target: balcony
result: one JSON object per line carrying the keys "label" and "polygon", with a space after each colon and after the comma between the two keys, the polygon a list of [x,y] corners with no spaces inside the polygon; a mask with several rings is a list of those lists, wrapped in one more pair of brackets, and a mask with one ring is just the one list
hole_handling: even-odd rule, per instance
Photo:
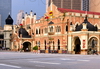
{"label": "balcony", "polygon": [[56,33],[52,32],[48,32],[48,35],[54,35]]}

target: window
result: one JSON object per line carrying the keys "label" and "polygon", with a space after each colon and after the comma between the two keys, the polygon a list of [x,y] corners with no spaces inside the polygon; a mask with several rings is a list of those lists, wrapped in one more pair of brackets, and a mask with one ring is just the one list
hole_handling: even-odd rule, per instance
{"label": "window", "polygon": [[36,29],[36,34],[38,34],[38,29]]}
{"label": "window", "polygon": [[58,38],[58,50],[60,50],[60,40]]}
{"label": "window", "polygon": [[48,33],[48,28],[45,28],[45,33]]}
{"label": "window", "polygon": [[50,27],[50,32],[53,32],[53,26]]}
{"label": "window", "polygon": [[61,29],[59,25],[58,28],[58,32],[61,32]]}
{"label": "window", "polygon": [[39,35],[40,33],[40,28],[39,30]]}
{"label": "window", "polygon": [[61,27],[59,26],[56,27],[56,32],[61,32]]}
{"label": "window", "polygon": [[68,31],[68,26],[66,24],[66,31]]}

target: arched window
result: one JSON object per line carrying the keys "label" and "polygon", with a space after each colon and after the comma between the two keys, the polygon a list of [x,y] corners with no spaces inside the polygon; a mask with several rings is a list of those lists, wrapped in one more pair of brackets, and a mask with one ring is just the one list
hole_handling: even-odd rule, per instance
{"label": "arched window", "polygon": [[36,34],[38,34],[38,29],[36,29]]}
{"label": "arched window", "polygon": [[61,28],[62,27],[58,26],[58,32],[61,32]]}
{"label": "arched window", "polygon": [[58,38],[58,50],[60,50],[60,40]]}
{"label": "arched window", "polygon": [[48,28],[45,28],[45,33],[48,33]]}
{"label": "arched window", "polygon": [[56,27],[56,32],[61,32],[61,27],[59,26]]}
{"label": "arched window", "polygon": [[50,32],[53,32],[53,26],[50,27]]}
{"label": "arched window", "polygon": [[68,26],[66,24],[66,31],[68,31]]}
{"label": "arched window", "polygon": [[53,50],[55,50],[54,41],[53,42]]}
{"label": "arched window", "polygon": [[45,46],[45,51],[46,49],[46,39],[44,42]]}

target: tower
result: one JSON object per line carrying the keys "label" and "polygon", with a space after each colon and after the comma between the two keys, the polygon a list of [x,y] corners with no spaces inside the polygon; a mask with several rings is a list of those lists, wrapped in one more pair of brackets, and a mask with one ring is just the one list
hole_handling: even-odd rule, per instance
{"label": "tower", "polygon": [[6,48],[10,48],[11,44],[10,40],[11,40],[12,31],[13,27],[13,20],[9,14],[6,20],[5,19],[6,24],[4,26],[4,47]]}

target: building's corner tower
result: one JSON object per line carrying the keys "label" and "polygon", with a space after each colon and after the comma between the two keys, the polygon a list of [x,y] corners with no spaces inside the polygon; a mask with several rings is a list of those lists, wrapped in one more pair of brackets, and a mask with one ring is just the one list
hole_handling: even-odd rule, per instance
{"label": "building's corner tower", "polygon": [[5,19],[6,24],[4,26],[4,47],[6,48],[10,48],[11,46],[11,41],[10,43],[12,33],[13,27],[13,20],[9,14],[6,20]]}

